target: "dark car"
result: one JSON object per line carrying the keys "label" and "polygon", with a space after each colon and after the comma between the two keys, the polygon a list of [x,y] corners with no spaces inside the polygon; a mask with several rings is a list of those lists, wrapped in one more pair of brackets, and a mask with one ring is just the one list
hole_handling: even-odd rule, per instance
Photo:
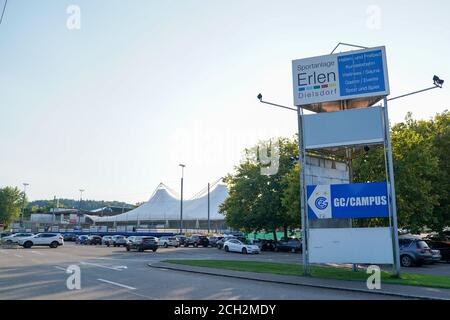
{"label": "dark car", "polygon": [[198,235],[194,235],[188,238],[187,238],[184,244],[185,247],[193,246],[196,247],[200,246],[207,247],[209,246],[209,241],[207,237],[205,236]]}
{"label": "dark car", "polygon": [[92,245],[101,245],[102,243],[102,237],[97,235],[92,235],[88,237],[88,239],[87,244]]}
{"label": "dark car", "polygon": [[64,241],[71,242],[75,242],[77,239],[77,235],[73,234],[63,234],[64,240]]}
{"label": "dark car", "polygon": [[143,237],[136,237],[131,241],[126,244],[126,251],[135,250],[142,252],[146,250],[151,250],[154,252],[158,251],[157,250],[159,245],[157,239],[154,237],[147,237],[141,236]]}
{"label": "dark car", "polygon": [[179,246],[183,246],[185,244],[187,237],[182,235],[176,235],[175,237],[178,241],[179,242]]}
{"label": "dark car", "polygon": [[253,241],[254,244],[259,246],[260,250],[263,251],[274,251],[276,247],[276,244],[274,240],[258,239]]}
{"label": "dark car", "polygon": [[432,237],[430,238],[426,238],[425,240],[431,249],[435,250],[439,250],[441,254],[441,259],[442,261],[446,261],[448,264],[450,261],[450,242],[446,241],[448,239],[444,238],[436,237]]}
{"label": "dark car", "polygon": [[400,256],[400,262],[403,267],[410,267],[414,265],[419,266],[426,263],[432,263],[432,252],[430,248],[426,242],[420,239],[414,238],[399,238]]}
{"label": "dark car", "polygon": [[209,243],[212,247],[216,247],[216,245],[218,241],[224,238],[223,236],[210,236],[209,238],[208,236]]}
{"label": "dark car", "polygon": [[274,250],[277,251],[291,252],[294,253],[298,252],[302,252],[302,244],[300,240],[295,238],[290,238],[292,239],[281,239],[280,241],[276,242]]}
{"label": "dark car", "polygon": [[89,238],[87,235],[82,235],[78,236],[75,242],[77,243],[75,244],[79,244],[83,245],[88,244]]}
{"label": "dark car", "polygon": [[4,237],[7,237],[12,235],[14,233],[8,232],[4,232],[0,233],[0,239]]}

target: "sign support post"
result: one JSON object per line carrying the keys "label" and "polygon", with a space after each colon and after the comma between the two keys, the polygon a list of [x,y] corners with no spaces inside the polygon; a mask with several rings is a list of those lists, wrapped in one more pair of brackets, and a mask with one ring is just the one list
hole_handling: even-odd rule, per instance
{"label": "sign support post", "polygon": [[302,257],[303,261],[304,275],[306,276],[310,275],[309,261],[308,256],[308,246],[307,242],[309,225],[306,206],[307,206],[306,178],[306,174],[305,170],[306,166],[306,162],[304,134],[303,115],[303,109],[299,106],[297,106],[298,124],[298,135],[299,157],[300,188],[300,210],[302,230]]}
{"label": "sign support post", "polygon": [[400,277],[399,245],[398,234],[397,214],[396,203],[396,198],[395,185],[393,163],[392,148],[391,144],[390,131],[389,119],[388,114],[388,100],[386,96],[384,99],[384,109],[385,137],[385,149],[387,146],[388,160],[389,183],[388,185],[389,189],[390,201],[390,210],[392,217],[392,227],[391,225],[392,233],[393,244],[394,262],[394,273],[396,277]]}

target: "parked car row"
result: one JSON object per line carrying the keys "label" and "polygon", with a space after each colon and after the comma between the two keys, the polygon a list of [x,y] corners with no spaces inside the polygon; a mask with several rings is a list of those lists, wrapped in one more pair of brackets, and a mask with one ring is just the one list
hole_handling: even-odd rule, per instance
{"label": "parked car row", "polygon": [[[299,239],[291,238],[283,238],[278,241],[261,239],[249,240],[240,236],[214,236],[208,237],[201,235],[194,235],[187,237],[182,235],[170,236],[164,236],[159,238],[148,236],[134,236],[126,237],[122,235],[106,236],[101,237],[97,235],[81,235],[75,237],[75,243],[82,245],[103,245],[117,247],[125,247],[127,251],[133,250],[142,251],[148,250],[157,251],[158,247],[206,247],[212,246],[227,252],[253,253],[257,254],[264,251],[302,252],[302,244]],[[401,236],[399,240],[400,256],[400,262],[403,267],[418,266],[443,261],[450,262],[450,237],[430,236],[422,239],[417,237]],[[1,243],[8,244],[16,244],[25,248],[30,248],[34,246],[47,246],[54,248],[64,245],[64,241],[70,241],[74,238],[56,233],[47,232],[35,234],[29,233],[2,233]]]}
{"label": "parked car row", "polygon": [[1,244],[18,245],[28,249],[34,246],[48,246],[51,248],[56,248],[59,246],[64,245],[64,239],[62,235],[58,233],[40,233],[36,234],[28,233],[17,233],[13,234],[5,235],[1,238]]}

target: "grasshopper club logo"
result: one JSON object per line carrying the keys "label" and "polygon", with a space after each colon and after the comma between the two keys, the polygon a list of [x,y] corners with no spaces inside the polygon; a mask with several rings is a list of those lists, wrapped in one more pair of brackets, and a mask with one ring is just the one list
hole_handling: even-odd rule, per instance
{"label": "grasshopper club logo", "polygon": [[315,201],[315,205],[319,210],[323,210],[327,208],[328,207],[328,203],[327,198],[323,197],[318,197]]}
{"label": "grasshopper club logo", "polygon": [[331,200],[331,193],[329,185],[319,185],[314,188],[313,192],[309,195],[308,202],[309,210],[319,219],[332,219],[331,204],[330,206]]}

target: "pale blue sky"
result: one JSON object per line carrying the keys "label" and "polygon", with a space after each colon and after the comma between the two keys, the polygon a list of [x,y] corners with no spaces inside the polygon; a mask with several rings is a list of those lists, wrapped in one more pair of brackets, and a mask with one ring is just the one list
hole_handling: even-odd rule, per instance
{"label": "pale blue sky", "polygon": [[[293,136],[297,128],[295,113],[266,107],[257,102],[256,95],[261,91],[268,100],[292,106],[291,60],[329,53],[339,41],[369,46],[386,45],[392,96],[429,86],[435,72],[450,83],[450,24],[448,16],[450,5],[448,1],[338,1],[174,0],[170,1],[132,0],[9,0],[0,34],[0,185],[21,186],[24,181],[30,183],[28,194],[31,199],[59,197],[79,198],[79,187],[85,188],[85,198],[134,202],[146,200],[160,181],[179,189],[180,162],[186,163],[186,193],[188,197],[231,170],[240,158],[242,149],[262,139],[278,135]],[[391,121],[402,121],[408,110],[417,118],[427,119],[449,107],[450,90],[443,89],[391,103],[390,108]],[[66,7],[73,4],[81,8],[81,30],[68,30]],[[369,28],[367,10],[373,4],[381,10],[380,29]]]}

